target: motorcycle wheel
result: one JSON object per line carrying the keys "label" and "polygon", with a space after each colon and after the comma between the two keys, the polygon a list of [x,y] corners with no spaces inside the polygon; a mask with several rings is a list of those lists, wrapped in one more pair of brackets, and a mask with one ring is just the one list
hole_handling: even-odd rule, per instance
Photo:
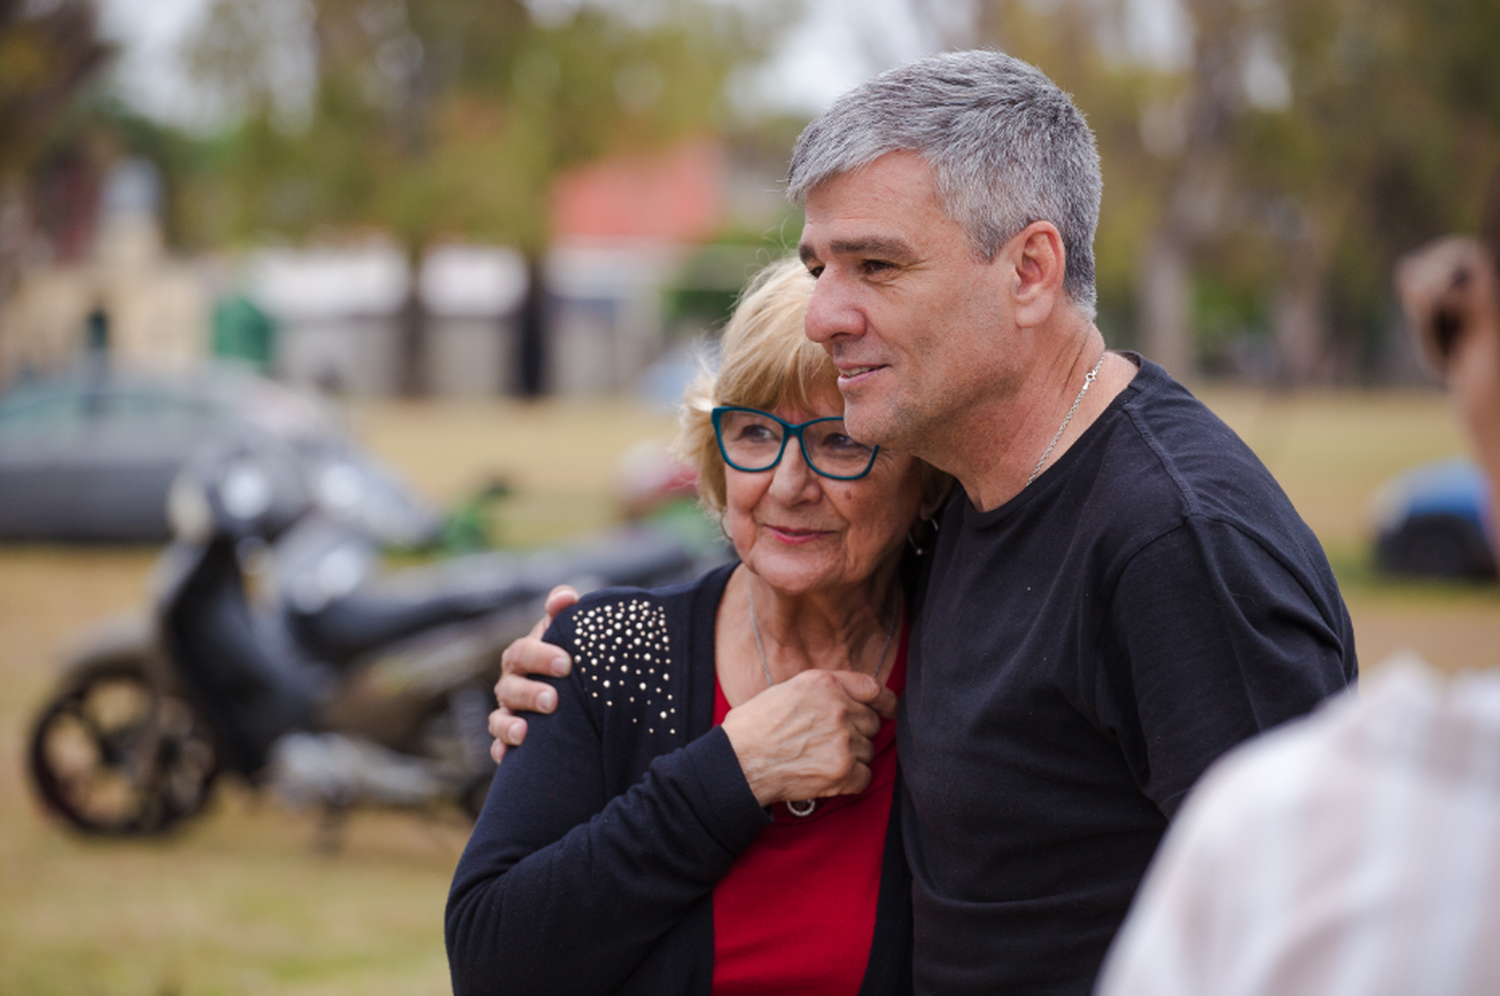
{"label": "motorcycle wheel", "polygon": [[46,707],[35,726],[30,746],[29,766],[35,787],[43,802],[78,830],[92,834],[122,836],[157,834],[198,813],[207,802],[220,760],[213,732],[187,700],[162,690],[140,663],[126,660],[110,662],[85,672]]}

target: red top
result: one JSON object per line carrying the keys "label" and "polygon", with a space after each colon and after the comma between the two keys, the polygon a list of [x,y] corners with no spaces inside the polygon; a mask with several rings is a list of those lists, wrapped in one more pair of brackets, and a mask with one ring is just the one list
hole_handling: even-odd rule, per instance
{"label": "red top", "polygon": [[[876,736],[871,784],[861,795],[820,799],[810,816],[796,817],[783,802],[773,806],[773,824],[765,827],[715,888],[713,898],[715,948],[712,992],[717,996],[758,996],[765,993],[816,996],[857,992],[864,978],[872,944],[883,853],[892,806],[896,765],[895,723],[885,720]],[[904,690],[907,655],[905,620],[887,687],[899,695]],[[716,680],[715,725],[722,722],[730,707]]]}

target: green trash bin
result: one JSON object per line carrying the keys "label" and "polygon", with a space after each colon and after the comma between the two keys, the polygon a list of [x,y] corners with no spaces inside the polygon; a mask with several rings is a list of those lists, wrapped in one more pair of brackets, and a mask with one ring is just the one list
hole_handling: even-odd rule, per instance
{"label": "green trash bin", "polygon": [[270,374],[274,353],[276,330],[276,323],[250,300],[242,295],[236,294],[221,298],[215,305],[213,316],[212,352],[215,357],[238,361],[247,364],[261,374]]}

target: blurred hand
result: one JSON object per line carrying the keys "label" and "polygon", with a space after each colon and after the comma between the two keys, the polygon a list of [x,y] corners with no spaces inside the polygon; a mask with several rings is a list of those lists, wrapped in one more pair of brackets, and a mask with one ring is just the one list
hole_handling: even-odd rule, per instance
{"label": "blurred hand", "polygon": [[488,729],[494,740],[490,749],[492,758],[500,765],[508,746],[520,746],[526,734],[527,721],[516,714],[522,712],[550,713],[557,707],[557,692],[551,685],[528,679],[527,675],[565,676],[571,672],[572,660],[565,651],[540,639],[557,614],[576,603],[579,597],[577,591],[568,585],[559,585],[550,592],[544,604],[544,615],[526,636],[515,640],[502,654],[502,674],[494,690],[499,707],[488,715]]}
{"label": "blurred hand", "polygon": [[1460,236],[1447,236],[1435,240],[1399,259],[1395,272],[1395,282],[1401,304],[1425,357],[1439,373],[1448,376],[1458,350],[1475,334],[1494,330],[1496,320],[1496,276],[1494,262],[1477,239]]}
{"label": "blurred hand", "polygon": [[896,696],[867,675],[845,671],[808,670],[764,691],[730,711],[723,724],[755,797],[761,805],[862,792],[869,784],[874,753],[872,739],[878,731],[881,719],[895,716]]}
{"label": "blurred hand", "polygon": [[1396,285],[1404,309],[1428,355],[1442,373],[1467,434],[1490,483],[1496,521],[1500,521],[1500,280],[1495,260],[1476,239],[1450,236],[1437,240],[1404,257],[1396,268]]}

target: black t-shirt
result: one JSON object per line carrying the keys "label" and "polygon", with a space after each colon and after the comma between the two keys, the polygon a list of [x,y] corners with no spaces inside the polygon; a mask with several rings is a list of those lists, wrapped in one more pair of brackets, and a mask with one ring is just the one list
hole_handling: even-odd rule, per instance
{"label": "black t-shirt", "polygon": [[945,509],[913,636],[913,662],[897,731],[906,788],[903,817],[914,881],[916,985],[919,993],[1086,993],[1172,813],[1208,763],[1238,742],[1317,705],[1357,677],[1352,626],[1321,548],[1268,472],[1235,434],[1158,366],[1144,360],[1132,384],[1057,462],[1009,503],[983,514],[959,491]]}

